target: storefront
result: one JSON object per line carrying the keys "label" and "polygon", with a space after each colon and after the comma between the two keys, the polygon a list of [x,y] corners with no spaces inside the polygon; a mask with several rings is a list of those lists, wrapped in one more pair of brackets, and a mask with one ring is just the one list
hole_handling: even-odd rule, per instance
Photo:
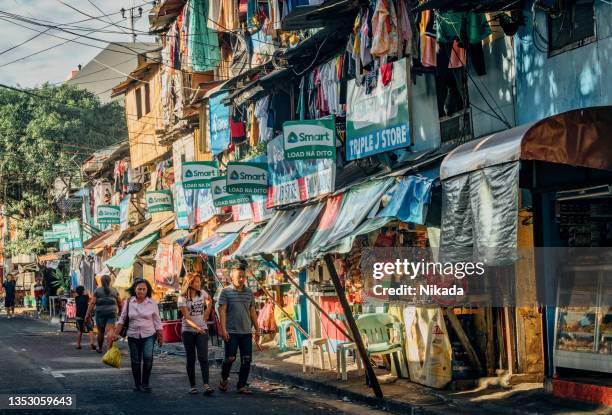
{"label": "storefront", "polygon": [[444,192],[442,235],[442,247],[453,250],[470,249],[474,254],[495,262],[513,262],[518,248],[519,211],[532,211],[533,228],[536,299],[543,310],[542,316],[545,372],[548,388],[558,395],[609,404],[610,386],[605,380],[612,371],[609,331],[611,291],[610,256],[606,247],[610,247],[612,223],[609,216],[612,199],[609,190],[612,183],[612,148],[608,139],[612,116],[612,107],[596,107],[571,111],[462,145],[446,157],[441,168]]}

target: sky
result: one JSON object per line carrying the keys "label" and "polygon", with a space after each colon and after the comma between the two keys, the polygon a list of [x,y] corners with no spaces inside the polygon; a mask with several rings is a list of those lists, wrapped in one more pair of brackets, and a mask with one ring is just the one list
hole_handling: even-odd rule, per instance
{"label": "sky", "polygon": [[[143,16],[136,21],[137,42],[150,42],[155,41],[154,37],[138,33],[148,31],[148,12],[152,6],[152,2],[143,0],[0,0],[0,83],[16,86],[33,87],[47,82],[55,84],[64,82],[79,64],[84,65],[99,53],[109,41],[120,42],[130,42],[129,19],[122,19],[120,8],[128,8],[133,6],[143,6]],[[75,33],[73,34],[52,28],[47,32],[7,52],[7,50],[45,31],[48,27],[17,21],[12,17],[7,17],[5,13],[17,15],[29,20],[35,19],[40,23],[53,26],[60,26]],[[13,63],[13,61],[48,48],[51,49]],[[84,45],[58,38],[53,36],[76,40],[92,46]],[[79,29],[65,27],[65,23],[73,23]],[[99,30],[109,31],[119,33],[103,33]],[[97,18],[92,19],[78,11]],[[123,27],[111,26],[111,21],[116,24]],[[66,4],[79,10],[70,9]],[[73,22],[88,19],[79,23]],[[21,26],[29,26],[32,30]],[[95,5],[104,12],[97,10]],[[96,31],[89,34],[89,30]]]}

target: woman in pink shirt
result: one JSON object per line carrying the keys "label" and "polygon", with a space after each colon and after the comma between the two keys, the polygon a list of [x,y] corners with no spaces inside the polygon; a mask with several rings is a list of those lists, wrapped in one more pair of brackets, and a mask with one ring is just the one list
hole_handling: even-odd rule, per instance
{"label": "woman in pink shirt", "polygon": [[143,279],[136,279],[128,291],[131,297],[125,303],[115,332],[120,333],[125,323],[128,325],[127,334],[130,353],[132,371],[135,385],[134,391],[152,392],[149,382],[153,364],[153,351],[155,340],[162,346],[162,325],[157,302],[151,298],[153,290],[149,282]]}

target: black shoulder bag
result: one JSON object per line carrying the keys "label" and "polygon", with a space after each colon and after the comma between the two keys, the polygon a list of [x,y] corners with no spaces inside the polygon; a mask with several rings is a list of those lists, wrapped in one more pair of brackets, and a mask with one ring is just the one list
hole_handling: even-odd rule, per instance
{"label": "black shoulder bag", "polygon": [[121,330],[119,334],[119,336],[123,338],[127,337],[127,334],[129,326],[129,305],[131,301],[131,297],[127,300],[127,304],[126,317],[124,323]]}

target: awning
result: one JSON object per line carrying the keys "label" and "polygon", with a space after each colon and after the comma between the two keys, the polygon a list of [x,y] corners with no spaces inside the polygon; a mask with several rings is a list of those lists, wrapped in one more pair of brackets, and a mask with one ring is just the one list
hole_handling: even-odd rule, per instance
{"label": "awning", "polygon": [[118,253],[103,264],[111,268],[118,268],[123,269],[131,267],[136,260],[136,257],[144,251],[151,244],[157,240],[159,236],[158,233],[154,233],[136,242],[131,244],[117,252]]}
{"label": "awning", "polygon": [[96,236],[90,239],[84,243],[84,249],[87,254],[91,254],[92,253],[97,254],[107,247],[114,246],[120,239],[122,235],[122,232],[119,228],[114,230],[110,230]]}
{"label": "awning", "polygon": [[157,243],[164,244],[171,244],[186,245],[190,241],[194,234],[188,230],[184,229],[179,229],[173,231],[164,237],[159,239]]}
{"label": "awning", "polygon": [[307,231],[318,216],[323,207],[324,202],[288,210],[278,211],[263,229],[257,239],[252,246],[242,252],[243,257],[253,256],[259,254],[271,254],[283,250],[296,241]]}
{"label": "awning", "polygon": [[147,225],[135,236],[127,243],[131,244],[152,234],[157,233],[162,230],[166,227],[174,224],[174,216],[167,217],[168,218],[151,222]]}
{"label": "awning", "polygon": [[38,261],[40,262],[55,261],[59,260],[62,258],[63,254],[62,252],[51,252],[53,253],[48,253],[43,255],[39,255],[38,257]]}
{"label": "awning", "polygon": [[549,117],[534,123],[521,126],[490,135],[484,138],[466,143],[451,151],[442,162],[440,176],[442,180],[488,167],[519,160],[534,160],[604,170],[612,170],[612,147],[610,143],[610,125],[612,125],[612,105],[575,110]]}
{"label": "awning", "polygon": [[498,12],[516,9],[520,7],[521,2],[517,2],[516,0],[481,0],[477,1],[469,0],[428,0],[423,2],[411,10],[415,13],[424,10],[431,10],[433,9],[441,11],[463,11],[486,12]]}
{"label": "awning", "polygon": [[237,238],[239,234],[237,233],[228,233],[226,234],[216,234],[213,236],[195,244],[188,246],[187,249],[188,251],[203,254],[210,256],[215,256],[220,252],[230,247]]}
{"label": "awning", "polygon": [[333,196],[327,199],[325,209],[317,228],[303,252],[297,257],[296,268],[302,268],[326,252],[326,248],[337,243],[343,238],[351,234],[363,221],[371,210],[379,203],[381,198],[389,188],[395,183],[395,178],[386,178],[365,183],[350,189],[345,193]]}
{"label": "awning", "polygon": [[339,18],[354,18],[360,1],[352,0],[328,0],[319,5],[299,6],[293,8],[282,20],[282,31],[292,31],[315,28],[323,27],[327,26],[331,23],[336,23]]}
{"label": "awning", "polygon": [[245,256],[244,252],[248,252],[257,240],[261,232],[261,229],[248,233],[243,237],[241,242],[239,246],[229,257],[230,259],[241,258]]}
{"label": "awning", "polygon": [[237,233],[241,232],[243,228],[251,222],[250,220],[243,220],[241,221],[237,221],[225,223],[221,225],[215,229],[215,233],[219,234],[226,233]]}

